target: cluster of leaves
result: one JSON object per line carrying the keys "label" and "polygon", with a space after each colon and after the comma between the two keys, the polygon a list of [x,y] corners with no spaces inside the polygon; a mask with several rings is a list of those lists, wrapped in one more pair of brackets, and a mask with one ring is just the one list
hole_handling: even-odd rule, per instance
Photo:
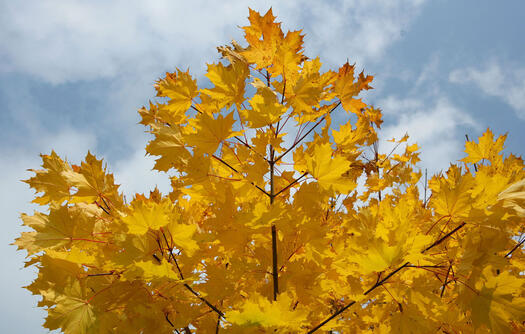
{"label": "cluster of leaves", "polygon": [[[443,174],[433,176],[428,183],[430,195],[420,193],[421,173],[417,171],[418,146],[404,144],[406,137],[393,143],[398,150],[405,146],[403,153],[379,153],[377,131],[382,124],[381,111],[357,99],[360,91],[370,89],[371,76],[354,73],[354,66],[346,63],[336,71],[321,72],[321,61],[304,56],[301,31],[283,32],[270,10],[264,16],[250,10],[249,26],[244,27],[247,48],[236,43],[218,48],[224,60],[207,66],[211,88],[200,90],[190,73],[178,70],[155,83],[159,100],[138,112],[154,137],[145,149],[157,158],[155,169],[174,173],[171,192],[164,196],[156,190],[147,196],[138,194],[127,204],[102,162],[89,153],[80,166],[69,164],[54,153],[43,156],[43,168],[26,182],[40,194],[33,202],[49,207],[49,212],[22,216],[23,223],[34,231],[24,232],[14,243],[28,252],[28,264],[38,267],[38,278],[26,288],[43,299],[38,304],[48,310],[44,327],[71,333],[128,332],[132,333],[301,332],[332,331],[350,333],[366,331],[396,333],[507,332],[525,330],[524,254],[525,176],[523,161],[514,155],[502,156],[504,136],[495,139],[489,129],[477,142],[466,142],[466,157]],[[350,120],[336,130],[331,127],[332,116],[347,111]]]}

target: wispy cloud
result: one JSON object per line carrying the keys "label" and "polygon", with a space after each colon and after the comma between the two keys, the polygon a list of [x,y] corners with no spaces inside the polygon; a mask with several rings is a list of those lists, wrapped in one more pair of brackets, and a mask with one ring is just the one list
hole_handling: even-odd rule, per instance
{"label": "wispy cloud", "polygon": [[417,73],[412,73],[414,84],[405,95],[395,94],[389,95],[379,101],[375,104],[383,110],[387,121],[381,132],[383,150],[389,152],[394,144],[385,141],[393,138],[400,139],[406,132],[410,137],[409,142],[418,144],[421,149],[421,157],[420,168],[426,168],[431,173],[435,173],[447,168],[450,163],[454,163],[463,156],[464,136],[471,129],[480,130],[479,122],[466,111],[457,106],[444,91],[439,83],[448,78],[443,78],[441,67],[442,60],[436,55],[432,55],[425,66]]}
{"label": "wispy cloud", "polygon": [[[187,2],[176,2],[164,0],[152,2],[132,1],[53,1],[4,2],[0,6],[0,36],[4,46],[0,59],[5,60],[1,70],[25,73],[54,84],[72,81],[114,77],[129,72],[149,71],[164,66],[190,66],[200,74],[205,68],[205,62],[215,59],[215,46],[219,43],[228,43],[231,38],[239,39],[242,33],[235,25],[246,25],[247,7],[251,6],[264,12],[272,5],[271,1],[249,1],[213,2],[202,0]],[[319,55],[330,64],[339,64],[349,58],[353,61],[362,62],[382,56],[387,48],[395,42],[417,14],[422,4],[423,0],[383,1],[343,1],[323,2],[313,1],[273,3],[278,20],[286,22],[289,29],[303,28],[308,33],[306,42],[308,53],[313,56]]]}
{"label": "wispy cloud", "polygon": [[16,247],[10,245],[19,235],[22,230],[19,215],[23,211],[31,215],[32,210],[42,210],[43,208],[30,203],[32,199],[33,194],[28,185],[20,181],[27,179],[34,174],[26,169],[38,169],[42,163],[37,153],[42,152],[48,153],[53,149],[63,157],[67,157],[71,162],[77,162],[81,160],[89,148],[95,145],[94,135],[66,128],[56,133],[42,133],[41,140],[32,142],[22,149],[7,147],[0,148],[0,197],[4,200],[0,201],[0,209],[2,213],[2,224],[3,232],[0,237],[0,258],[4,271],[0,280],[0,293],[4,298],[5,302],[0,303],[0,311],[3,317],[11,321],[0,321],[0,332],[9,333],[9,332],[36,333],[35,328],[40,327],[42,315],[46,312],[30,308],[36,304],[38,298],[25,291],[21,287],[29,284],[34,277],[34,271],[26,269],[22,271],[25,253],[16,252]]}
{"label": "wispy cloud", "polygon": [[429,172],[434,173],[446,168],[461,157],[463,149],[464,135],[461,131],[464,127],[478,127],[477,122],[468,114],[457,107],[447,98],[443,96],[425,100],[413,98],[401,98],[390,96],[378,104],[391,114],[396,114],[396,121],[382,129],[381,136],[384,141],[393,138],[399,139],[407,132],[410,137],[410,142],[417,142],[421,149],[421,167],[427,168]]}
{"label": "wispy cloud", "polygon": [[509,64],[504,67],[500,61],[492,60],[484,65],[476,67],[469,67],[462,69],[457,69],[451,72],[449,76],[450,82],[460,84],[470,84],[475,86],[487,95],[497,97],[501,99],[507,104],[513,108],[518,117],[525,119],[525,67],[521,67]]}
{"label": "wispy cloud", "polygon": [[120,185],[120,189],[125,195],[128,202],[137,193],[142,193],[147,194],[156,187],[164,194],[171,192],[170,178],[168,174],[152,170],[155,162],[155,157],[151,156],[146,156],[146,153],[143,147],[139,147],[132,155],[124,159],[117,161],[114,167],[115,182]]}

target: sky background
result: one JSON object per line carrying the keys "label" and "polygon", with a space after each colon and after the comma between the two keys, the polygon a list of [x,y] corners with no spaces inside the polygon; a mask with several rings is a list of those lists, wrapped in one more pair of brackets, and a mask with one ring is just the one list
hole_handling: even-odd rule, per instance
{"label": "sky background", "polygon": [[458,1],[437,0],[289,1],[107,1],[30,1],[0,0],[0,208],[3,215],[0,242],[1,273],[0,278],[0,333],[45,333],[41,326],[45,312],[35,307],[38,299],[22,288],[34,278],[35,270],[22,268],[25,254],[10,245],[22,230],[19,216],[21,212],[32,213],[37,207],[29,203],[35,195],[22,180],[32,175],[27,169],[38,169],[41,163],[39,153],[49,154],[52,149],[72,163],[79,163],[88,150],[104,158],[128,199],[136,192],[147,192],[157,185],[164,193],[170,189],[167,176],[151,171],[153,160],[143,151],[149,137],[139,122],[138,109],[154,97],[153,83],[167,71],[189,68],[199,82],[204,82],[205,64],[219,61],[215,46],[227,44],[233,39],[243,41],[240,26],[248,25],[248,6],[263,13],[271,6],[286,30],[302,29],[305,34],[305,54],[311,58],[319,56],[325,69],[336,69],[347,60],[374,77],[374,89],[366,93],[365,101],[383,109],[385,119],[380,136],[382,141],[408,133],[422,149],[420,166],[435,174],[463,156],[465,134],[475,139],[489,127],[497,134],[508,133],[505,152],[522,156],[525,152],[525,19],[525,2],[517,0],[500,2],[484,0]]}

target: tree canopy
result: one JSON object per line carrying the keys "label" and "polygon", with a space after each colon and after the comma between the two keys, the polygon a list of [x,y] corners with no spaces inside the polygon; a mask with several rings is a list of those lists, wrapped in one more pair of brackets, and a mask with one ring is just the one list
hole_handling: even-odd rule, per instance
{"label": "tree canopy", "polygon": [[101,160],[89,153],[80,165],[71,164],[54,153],[42,156],[43,164],[27,182],[39,195],[32,201],[43,206],[42,212],[22,216],[23,224],[33,230],[23,233],[14,243],[28,254],[27,266],[36,266],[39,275],[26,289],[43,297],[38,305],[49,312],[43,327],[68,333],[223,333],[369,332],[396,333],[518,332],[525,329],[525,259],[522,245],[525,239],[525,172],[522,158],[502,153],[505,136],[495,137],[489,129],[476,141],[466,141],[465,158],[427,180],[418,167],[419,146],[407,144],[407,137],[392,139],[392,150],[381,152],[378,136],[382,122],[381,110],[362,101],[358,94],[371,88],[372,76],[359,72],[348,62],[335,70],[321,71],[321,60],[304,55],[302,31],[283,31],[270,9],[264,16],[250,9],[248,26],[243,27],[245,42],[218,47],[223,60],[208,65],[206,76],[211,84],[199,86],[190,72],[178,69],[155,82],[157,99],[139,110],[141,121],[153,135],[145,150],[156,158],[155,169],[172,173],[170,194],[162,194],[156,189],[127,201]]}

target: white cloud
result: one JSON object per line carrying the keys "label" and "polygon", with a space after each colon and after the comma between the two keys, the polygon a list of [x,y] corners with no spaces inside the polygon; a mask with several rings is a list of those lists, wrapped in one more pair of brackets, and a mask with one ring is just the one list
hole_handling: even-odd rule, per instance
{"label": "white cloud", "polygon": [[43,322],[44,310],[35,308],[39,297],[32,296],[30,292],[22,288],[31,283],[35,276],[34,270],[23,269],[25,252],[16,252],[16,246],[10,245],[19,235],[22,230],[20,216],[21,211],[31,213],[37,206],[29,204],[34,194],[27,185],[19,180],[30,178],[31,173],[27,172],[26,168],[39,168],[38,155],[31,156],[14,152],[6,153],[3,148],[0,157],[0,197],[0,209],[2,213],[2,232],[0,236],[0,261],[2,265],[2,275],[0,275],[0,291],[3,301],[0,305],[0,311],[4,320],[0,322],[0,333],[43,333],[41,326]]}
{"label": "white cloud", "polygon": [[[0,257],[4,273],[0,277],[0,293],[6,302],[0,304],[0,312],[8,321],[0,322],[0,332],[7,333],[11,332],[32,333],[44,332],[41,326],[44,311],[36,308],[37,298],[21,287],[28,285],[34,277],[34,271],[29,269],[22,269],[25,253],[16,251],[16,247],[10,245],[23,229],[19,217],[21,211],[31,214],[33,210],[43,210],[38,206],[30,203],[34,196],[34,192],[30,190],[28,185],[20,181],[27,179],[34,174],[26,170],[40,168],[41,161],[38,155],[41,152],[47,154],[53,149],[63,157],[66,157],[73,162],[77,162],[81,160],[88,149],[95,147],[95,139],[92,135],[67,128],[54,134],[41,132],[40,140],[31,142],[22,150],[4,146],[0,151],[0,193],[0,210],[3,214],[3,232],[0,237]],[[27,316],[28,312],[40,317]]]}
{"label": "white cloud", "polygon": [[204,70],[206,61],[210,62],[216,59],[215,45],[229,42],[231,38],[241,39],[242,31],[236,26],[247,24],[247,7],[251,6],[263,12],[273,5],[278,20],[286,23],[286,28],[295,30],[303,28],[307,35],[307,54],[314,56],[319,55],[331,65],[343,63],[348,58],[359,63],[379,58],[391,44],[398,40],[411,21],[418,13],[423,0],[385,1],[341,1],[327,2],[313,1],[272,3],[272,1],[250,1],[214,2],[203,0],[187,2],[162,0],[153,2],[131,1],[52,1],[36,1],[4,2],[0,5],[0,37],[4,46],[0,56],[3,61],[2,71],[13,71],[33,75],[45,81],[53,83],[114,77],[123,73],[144,71],[149,73],[168,68],[189,66],[200,75]]}
{"label": "white cloud", "polygon": [[472,84],[478,87],[484,93],[488,95],[500,98],[506,103],[513,108],[518,117],[525,119],[525,67],[503,66],[498,62],[493,60],[481,67],[470,67],[463,69],[457,69],[451,72],[449,76],[450,82],[461,84]]}
{"label": "white cloud", "polygon": [[77,163],[83,159],[89,150],[93,151],[96,146],[96,138],[93,133],[80,132],[71,128],[66,128],[55,134],[48,134],[43,136],[40,141],[37,142],[38,151],[48,154],[52,149],[63,158],[73,163]]}
{"label": "white cloud", "polygon": [[146,156],[144,148],[139,148],[132,155],[127,158],[116,162],[112,169],[114,170],[115,183],[120,184],[120,189],[125,195],[128,201],[132,199],[134,194],[139,193],[147,194],[156,187],[165,195],[171,191],[170,179],[168,174],[152,170],[154,163],[155,157],[150,156]]}
{"label": "white cloud", "polygon": [[[397,119],[395,124],[385,126],[380,133],[381,139],[385,141],[394,137],[399,140],[405,133],[409,134],[411,143],[417,142],[421,150],[421,167],[426,168],[431,174],[447,168],[450,163],[455,163],[462,155],[464,139],[464,134],[459,131],[464,127],[478,127],[476,121],[466,113],[459,109],[444,97],[437,97],[426,101],[418,99],[399,98],[391,96],[377,104],[391,114],[395,114]],[[388,153],[391,149],[391,143],[384,142],[381,151]]]}

